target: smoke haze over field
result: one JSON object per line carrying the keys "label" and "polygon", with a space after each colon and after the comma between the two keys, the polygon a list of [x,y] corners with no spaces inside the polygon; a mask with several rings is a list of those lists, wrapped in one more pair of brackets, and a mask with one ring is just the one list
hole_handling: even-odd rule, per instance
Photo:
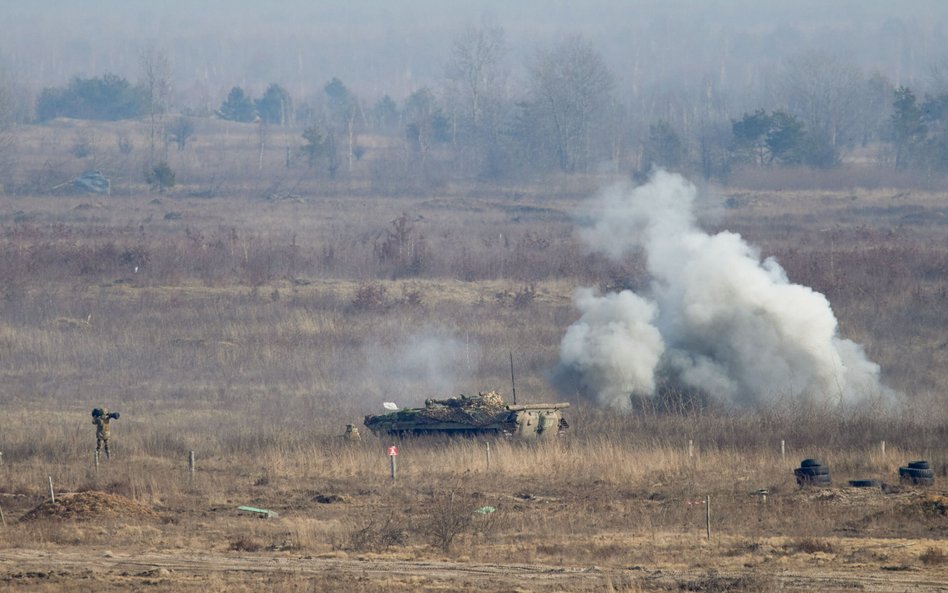
{"label": "smoke haze over field", "polygon": [[421,405],[426,398],[453,396],[460,386],[469,384],[480,359],[479,350],[454,336],[438,330],[429,328],[401,337],[393,343],[367,345],[364,349],[365,366],[358,371],[375,380],[380,387],[379,401],[394,401],[400,406]]}
{"label": "smoke haze over field", "polygon": [[561,343],[561,370],[577,379],[604,404],[630,406],[629,396],[646,397],[653,395],[660,380],[673,387],[703,393],[717,400],[744,407],[788,398],[819,402],[854,403],[891,396],[879,380],[880,368],[866,357],[861,346],[837,335],[837,321],[825,296],[809,288],[790,282],[780,265],[771,257],[761,261],[758,252],[737,234],[725,231],[711,236],[697,226],[693,212],[697,189],[681,177],[658,170],[647,184],[638,187],[618,186],[603,192],[594,203],[593,224],[581,233],[590,246],[616,259],[638,248],[645,252],[651,284],[646,297],[628,291],[599,295],[588,289],[578,289],[574,300],[582,316],[567,331]]}

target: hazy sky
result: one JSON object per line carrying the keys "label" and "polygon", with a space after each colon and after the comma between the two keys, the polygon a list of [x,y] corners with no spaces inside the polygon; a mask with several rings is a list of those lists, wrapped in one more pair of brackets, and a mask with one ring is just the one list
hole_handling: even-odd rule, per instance
{"label": "hazy sky", "polygon": [[505,28],[513,82],[537,48],[549,46],[562,36],[579,33],[591,40],[616,74],[619,93],[637,93],[655,86],[689,84],[711,75],[723,86],[739,89],[756,85],[762,73],[793,54],[815,49],[838,55],[868,72],[879,71],[895,82],[921,87],[929,82],[932,67],[948,59],[948,1],[920,0],[904,3],[862,0],[768,2],[737,0],[710,2],[699,0],[630,1],[486,0],[478,3],[429,0],[355,0],[351,2],[300,0],[269,2],[238,0],[145,2],[134,0],[0,0],[0,60],[30,92],[65,83],[73,76],[95,76],[111,72],[136,80],[142,48],[155,47],[170,57],[178,101],[191,104],[203,100],[216,105],[235,84],[257,95],[271,82],[279,82],[298,97],[316,92],[335,75],[369,101],[387,93],[398,99],[423,86],[438,86],[452,41],[468,25],[478,25],[485,16]]}

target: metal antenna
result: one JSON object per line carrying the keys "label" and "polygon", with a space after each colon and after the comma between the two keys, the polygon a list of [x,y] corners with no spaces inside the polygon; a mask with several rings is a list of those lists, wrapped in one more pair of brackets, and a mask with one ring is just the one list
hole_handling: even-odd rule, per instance
{"label": "metal antenna", "polygon": [[517,404],[515,382],[513,360],[512,355],[512,351],[509,351],[510,360],[510,364],[511,378],[512,388],[513,404]]}

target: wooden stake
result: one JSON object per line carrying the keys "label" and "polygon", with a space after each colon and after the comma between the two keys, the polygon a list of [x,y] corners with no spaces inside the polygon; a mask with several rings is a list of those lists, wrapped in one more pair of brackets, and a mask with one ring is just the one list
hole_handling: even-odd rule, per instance
{"label": "wooden stake", "polygon": [[195,470],[195,455],[193,450],[190,450],[188,457],[188,468],[190,473],[193,474]]}
{"label": "wooden stake", "polygon": [[51,476],[48,476],[49,489],[50,493],[51,502],[55,504],[55,498],[52,479]]}
{"label": "wooden stake", "polygon": [[397,473],[397,463],[395,455],[390,455],[391,477],[394,483],[396,481]]}
{"label": "wooden stake", "polygon": [[0,524],[1,522],[4,528],[6,527],[5,519],[3,513],[2,508],[0,508]]}
{"label": "wooden stake", "polygon": [[689,439],[688,444],[688,452],[689,458],[693,457],[693,440]]}
{"label": "wooden stake", "polygon": [[490,470],[491,462],[491,455],[490,444],[488,441],[486,444],[486,458],[487,468],[488,472]]}
{"label": "wooden stake", "polygon": [[786,458],[785,440],[781,439],[781,457],[783,462],[785,462]]}
{"label": "wooden stake", "polygon": [[709,541],[711,538],[711,518],[710,499],[710,495],[706,495],[706,527],[707,537]]}
{"label": "wooden stake", "polygon": [[885,459],[886,449],[886,441],[882,439],[881,444],[881,455],[883,460]]}
{"label": "wooden stake", "polygon": [[94,466],[96,474],[98,473],[99,467],[99,452],[97,449],[94,453]]}

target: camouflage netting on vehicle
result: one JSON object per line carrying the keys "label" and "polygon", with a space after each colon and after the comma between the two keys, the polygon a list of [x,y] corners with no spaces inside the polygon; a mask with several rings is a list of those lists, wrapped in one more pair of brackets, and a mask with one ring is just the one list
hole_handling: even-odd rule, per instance
{"label": "camouflage netting on vehicle", "polygon": [[475,427],[487,425],[496,422],[508,413],[504,400],[495,390],[473,396],[462,395],[445,399],[426,399],[424,408],[401,410],[389,415],[367,418],[367,425],[371,426],[373,418],[384,418],[390,422],[403,422],[410,423],[416,426],[428,423],[432,424],[449,422]]}
{"label": "camouflage netting on vehicle", "polygon": [[440,400],[430,399],[425,401],[425,409],[417,411],[417,415],[433,419],[442,422],[456,422],[476,426],[496,422],[499,415],[506,413],[505,403],[500,395],[494,390],[474,396],[460,395],[456,397]]}

